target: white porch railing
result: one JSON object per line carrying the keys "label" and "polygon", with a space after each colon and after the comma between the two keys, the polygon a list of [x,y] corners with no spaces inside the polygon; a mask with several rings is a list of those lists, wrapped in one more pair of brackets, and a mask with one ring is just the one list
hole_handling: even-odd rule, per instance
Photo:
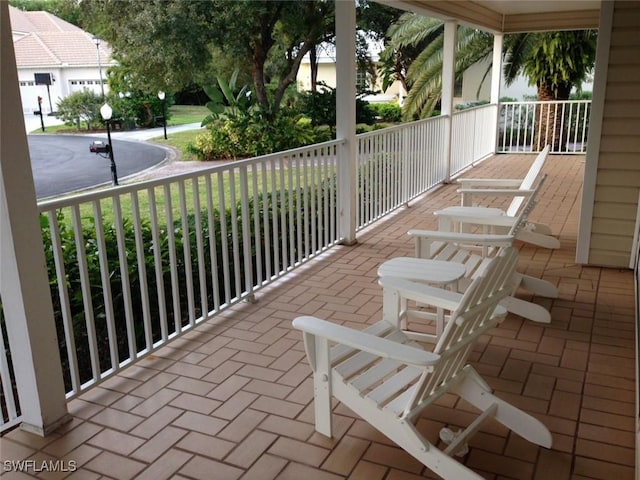
{"label": "white porch railing", "polygon": [[495,153],[495,137],[496,115],[497,109],[496,105],[484,105],[456,112],[452,116],[451,161],[451,176],[455,175],[479,160]]}
{"label": "white porch railing", "polygon": [[[39,204],[67,394],[70,398],[93,386],[201,322],[239,301],[253,299],[253,293],[339,241],[337,215],[340,210],[338,169],[343,141],[335,141],[224,165],[164,179],[133,184]],[[447,117],[437,117],[357,136],[358,173],[357,230],[371,223],[449,178],[445,156]],[[492,137],[494,105],[454,115],[452,137],[463,143],[474,137],[473,147],[453,151],[456,172],[472,164],[490,152],[484,142]],[[0,354],[0,372],[2,388],[0,431],[19,422],[19,407],[13,391],[6,347]]]}
{"label": "white porch railing", "polygon": [[20,412],[15,389],[15,377],[11,359],[9,344],[3,316],[2,301],[0,297],[0,411],[0,432],[10,428],[20,423]]}
{"label": "white porch railing", "polygon": [[500,104],[499,115],[497,152],[540,152],[547,144],[551,145],[550,153],[577,154],[586,152],[589,119],[591,104],[590,100],[574,101],[540,102],[508,102]]}
{"label": "white porch railing", "polygon": [[336,242],[336,169],[341,142],[335,141],[314,146],[237,162],[193,173],[40,204],[48,263],[56,266],[50,274],[68,398],[72,397],[157,348],[171,339],[240,300],[251,300],[254,292]]}
{"label": "white porch railing", "polygon": [[445,117],[436,117],[429,119],[358,135],[357,155],[358,163],[358,197],[356,220],[358,230],[366,226],[442,182],[446,175],[446,162],[444,156],[444,147]]}

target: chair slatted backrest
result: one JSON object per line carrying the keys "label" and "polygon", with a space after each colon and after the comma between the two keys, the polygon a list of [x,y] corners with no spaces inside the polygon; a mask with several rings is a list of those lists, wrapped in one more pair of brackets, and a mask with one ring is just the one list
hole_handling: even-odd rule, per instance
{"label": "chair slatted backrest", "polygon": [[423,404],[433,398],[437,397],[439,392],[446,390],[446,386],[466,364],[469,355],[479,336],[495,326],[499,320],[494,314],[495,308],[502,299],[512,294],[514,287],[514,272],[517,264],[518,252],[514,247],[505,247],[492,259],[480,276],[476,277],[463,295],[458,307],[451,315],[433,351],[440,355],[440,359],[430,372],[426,371],[405,406],[404,415],[411,415],[414,409],[420,409]]}
{"label": "chair slatted backrest", "polygon": [[[547,145],[538,155],[532,164],[520,185],[519,189],[527,190],[531,189],[536,179],[540,173],[548,156],[551,145]],[[526,197],[518,196],[513,199],[506,212],[507,216],[515,216],[520,208],[525,198]]]}

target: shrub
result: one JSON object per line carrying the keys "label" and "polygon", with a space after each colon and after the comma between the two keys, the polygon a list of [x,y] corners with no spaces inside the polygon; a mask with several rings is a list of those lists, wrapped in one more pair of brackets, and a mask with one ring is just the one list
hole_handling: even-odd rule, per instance
{"label": "shrub", "polygon": [[282,109],[280,113],[275,119],[268,121],[260,109],[256,108],[244,114],[228,117],[221,117],[208,121],[209,127],[207,132],[202,134],[197,137],[194,145],[188,147],[189,152],[195,155],[199,160],[234,159],[253,156],[257,156],[311,144],[317,141],[311,122],[307,119],[299,115],[292,115],[287,109]]}
{"label": "shrub", "polygon": [[[149,127],[156,127],[155,118],[163,115],[163,102],[158,98],[156,94],[146,94],[142,92],[134,92],[123,96],[110,96],[109,101],[113,109],[114,114],[114,118],[119,118],[130,124],[135,122],[138,126]],[[165,110],[164,114],[166,119],[170,119],[169,107],[172,103],[171,95],[167,95],[164,106]]]}
{"label": "shrub", "polygon": [[373,109],[378,120],[385,122],[395,123],[401,121],[402,113],[401,107],[396,103],[372,103],[369,107]]}
{"label": "shrub", "polygon": [[[318,91],[310,91],[301,95],[299,108],[304,114],[310,118],[313,126],[328,125],[335,133],[336,119],[336,90],[326,85],[321,83],[322,90]],[[368,102],[360,98],[356,98],[356,123],[371,125],[375,122],[376,112]]]}
{"label": "shrub", "polygon": [[71,94],[57,103],[57,110],[56,117],[62,120],[68,125],[75,125],[81,121],[85,121],[88,130],[102,122],[100,114],[100,108],[103,103],[102,96],[91,91],[85,88],[81,91],[75,92]]}

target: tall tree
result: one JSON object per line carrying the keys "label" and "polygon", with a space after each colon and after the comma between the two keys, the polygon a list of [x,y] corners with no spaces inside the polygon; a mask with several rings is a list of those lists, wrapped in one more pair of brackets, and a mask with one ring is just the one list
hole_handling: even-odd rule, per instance
{"label": "tall tree", "polygon": [[538,33],[528,33],[508,36],[505,43],[504,74],[506,83],[510,84],[521,74],[526,75],[529,80],[529,84],[537,86],[538,100],[567,100],[574,87],[580,87],[594,68],[597,39],[596,30],[583,30],[581,31],[569,31]]}
{"label": "tall tree", "polygon": [[80,3],[76,0],[9,0],[9,4],[16,8],[27,11],[46,11],[74,25],[83,27],[80,16]]}
{"label": "tall tree", "polygon": [[[333,2],[326,0],[310,0],[302,2],[243,0],[147,0],[143,2],[135,0],[92,0],[91,17],[96,19],[95,30],[111,44],[120,61],[140,79],[145,81],[149,89],[178,89],[199,79],[199,72],[207,71],[214,51],[218,48],[225,56],[236,58],[237,66],[247,68],[253,80],[252,92],[268,118],[273,118],[277,113],[287,87],[294,83],[303,56],[333,28]],[[274,84],[272,93],[268,88],[270,83]]]}
{"label": "tall tree", "polygon": [[[394,80],[401,80],[408,92],[403,108],[403,115],[405,119],[430,116],[440,100],[442,85],[442,70],[444,35],[444,23],[440,20],[422,16],[406,12],[389,30],[388,34],[390,39],[382,55],[385,80],[387,84]],[[461,25],[457,31],[456,79],[461,77],[464,71],[472,65],[488,57],[492,51],[492,36],[486,32]]]}
{"label": "tall tree", "polygon": [[[573,87],[579,87],[593,68],[595,60],[596,35],[594,31],[571,32],[530,33],[506,36],[504,44],[505,65],[504,70],[506,82],[510,83],[521,74],[526,75],[532,85],[537,85],[539,100],[567,100]],[[389,42],[382,57],[389,61],[385,64],[387,81],[395,79],[405,80],[409,93],[404,108],[404,118],[424,117],[430,115],[440,98],[444,23],[438,20],[408,13],[402,16],[389,30]],[[480,30],[460,26],[457,33],[456,78],[460,78],[464,71],[473,64],[492,57],[493,36]]]}

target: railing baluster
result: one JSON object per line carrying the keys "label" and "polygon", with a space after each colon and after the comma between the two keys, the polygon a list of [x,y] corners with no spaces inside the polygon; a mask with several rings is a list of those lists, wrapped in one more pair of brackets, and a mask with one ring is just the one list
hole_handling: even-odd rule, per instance
{"label": "railing baluster", "polygon": [[217,239],[217,233],[215,213],[215,209],[213,199],[213,192],[212,188],[211,175],[207,174],[204,176],[205,184],[205,188],[207,204],[207,218],[209,237],[210,260],[211,276],[211,284],[213,300],[213,308],[215,312],[220,309],[220,288],[218,262]]}
{"label": "railing baluster", "polygon": [[[237,236],[242,239],[242,255],[243,259],[245,284],[243,289],[238,292],[245,292],[251,300],[253,296],[254,284],[253,265],[251,252],[252,250],[252,239],[250,221],[250,216],[247,170],[246,166],[239,167],[241,207],[241,223],[242,234]],[[260,248],[257,243],[255,248]]]}
{"label": "railing baluster", "polygon": [[[265,180],[267,174],[263,164],[253,166],[252,182],[253,198],[254,238],[256,255],[256,264],[255,279],[256,285],[263,285],[269,277],[268,257],[269,258],[267,245],[268,239],[268,224],[266,186]],[[259,177],[262,177],[262,191],[260,191],[259,184]]]}
{"label": "railing baluster", "polygon": [[[167,318],[164,283],[164,277],[161,246],[160,229],[158,218],[155,189],[150,187],[147,191],[148,196],[152,238],[153,242],[154,270],[156,282],[156,292],[158,307],[160,333],[160,337],[165,343],[168,338]],[[152,337],[153,335],[153,329],[152,327]]]}
{"label": "railing baluster", "polygon": [[173,209],[173,204],[171,196],[171,186],[167,184],[163,186],[164,206],[166,223],[167,239],[167,243],[169,252],[169,267],[171,286],[171,291],[174,322],[174,329],[175,333],[179,333],[182,329],[182,324],[180,302],[180,293],[178,272],[174,222]]}
{"label": "railing baluster", "polygon": [[[143,315],[143,328],[145,343],[145,351],[151,351],[153,347],[153,339],[151,322],[150,301],[150,294],[147,276],[146,261],[146,246],[143,238],[138,191],[131,192],[132,211],[134,228],[134,232],[136,243],[136,249],[138,269],[138,276],[140,280],[140,292]],[[145,352],[138,352],[139,355]]]}
{"label": "railing baluster", "polygon": [[[20,419],[18,405],[14,394],[13,383],[14,375],[12,370],[9,365],[7,354],[10,350],[5,347],[7,344],[5,338],[3,324],[0,324],[0,397],[2,400],[3,410],[0,415],[0,431],[10,428],[15,424],[19,423]],[[0,303],[3,301],[0,298]]]}
{"label": "railing baluster", "polygon": [[230,202],[229,206],[231,214],[231,238],[233,265],[233,271],[235,283],[235,294],[232,298],[236,299],[241,298],[243,290],[242,283],[240,252],[240,240],[238,220],[238,205],[236,189],[237,189],[235,175],[229,175],[228,179],[230,191]]}
{"label": "railing baluster", "polygon": [[231,300],[231,289],[229,249],[228,234],[228,223],[224,187],[224,180],[222,172],[217,172],[218,198],[218,206],[220,217],[220,223],[221,249],[222,263],[224,299],[224,304],[230,304]]}
{"label": "railing baluster", "polygon": [[186,180],[183,180],[178,183],[178,189],[180,206],[182,229],[183,254],[184,262],[184,271],[186,290],[187,303],[189,326],[195,325],[195,304],[193,274],[191,246],[191,227],[189,221],[189,214],[186,196],[185,185]]}
{"label": "railing baluster", "polygon": [[123,226],[123,216],[120,195],[115,195],[113,199],[114,220],[118,252],[118,260],[120,269],[124,311],[126,328],[128,355],[128,361],[133,362],[137,357],[135,338],[135,332],[131,285],[129,273],[129,264],[127,256],[128,251]]}
{"label": "railing baluster", "polygon": [[67,358],[69,365],[69,372],[71,384],[71,390],[74,394],[80,391],[81,382],[80,378],[73,322],[70,305],[69,294],[66,280],[60,280],[67,278],[60,234],[60,229],[57,218],[57,209],[53,209],[48,211],[48,216],[51,238],[54,262],[56,271],[58,295],[60,302],[60,307],[67,351]]}
{"label": "railing baluster", "polygon": [[203,321],[207,319],[209,310],[206,272],[204,254],[204,247],[202,221],[202,214],[200,202],[200,191],[199,182],[197,177],[193,177],[191,180],[194,216],[195,220],[195,228],[198,274],[200,302],[200,306],[201,314],[197,321]]}
{"label": "railing baluster", "polygon": [[101,284],[104,302],[104,311],[109,351],[110,364],[111,368],[106,371],[115,371],[120,363],[118,350],[117,335],[115,324],[111,285],[111,272],[109,267],[105,239],[102,213],[101,208],[100,201],[93,202],[94,219],[94,223],[96,234],[96,243],[98,251],[98,260],[100,268]]}
{"label": "railing baluster", "polygon": [[100,377],[100,366],[99,355],[95,325],[95,317],[93,307],[90,276],[89,276],[81,214],[78,205],[73,205],[71,209],[76,249],[76,257],[78,264],[83,302],[86,331],[89,350],[89,358],[91,369],[91,381],[96,382]]}

